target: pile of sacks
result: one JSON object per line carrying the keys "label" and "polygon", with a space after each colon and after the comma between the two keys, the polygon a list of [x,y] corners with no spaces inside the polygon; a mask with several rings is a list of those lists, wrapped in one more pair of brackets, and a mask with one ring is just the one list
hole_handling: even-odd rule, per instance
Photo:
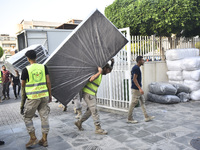
{"label": "pile of sacks", "polygon": [[189,87],[191,92],[190,94],[190,98],[193,100],[200,100],[200,62],[199,49],[193,49],[175,49],[166,51],[167,67],[169,71],[167,72],[168,78],[170,83],[177,83],[185,85]]}
{"label": "pile of sacks", "polygon": [[186,102],[189,101],[190,97],[189,92],[190,94],[190,91],[189,87],[185,86],[185,85],[173,83],[174,84],[167,83],[151,82],[153,83],[149,84],[149,91],[147,95],[147,99],[150,101],[160,103],[166,104],[170,104],[182,102]]}

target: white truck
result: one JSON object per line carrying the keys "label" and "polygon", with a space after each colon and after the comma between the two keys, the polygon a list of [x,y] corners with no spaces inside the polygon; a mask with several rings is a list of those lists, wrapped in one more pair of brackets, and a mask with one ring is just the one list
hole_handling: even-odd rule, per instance
{"label": "white truck", "polygon": [[61,43],[73,30],[74,29],[25,29],[21,31],[17,34],[17,41],[18,49],[19,51],[32,45],[36,44],[40,44],[44,46],[48,51],[49,55],[58,47]]}

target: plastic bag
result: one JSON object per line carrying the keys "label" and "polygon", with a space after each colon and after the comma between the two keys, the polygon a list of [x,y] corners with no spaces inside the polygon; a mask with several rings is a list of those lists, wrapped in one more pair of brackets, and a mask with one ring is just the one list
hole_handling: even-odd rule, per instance
{"label": "plastic bag", "polygon": [[180,99],[181,102],[188,102],[190,99],[190,94],[188,93],[182,92],[177,95]]}
{"label": "plastic bag", "polygon": [[180,98],[174,95],[159,95],[153,94],[149,92],[148,91],[147,98],[148,100],[153,102],[165,104],[170,104],[179,103],[181,101]]}
{"label": "plastic bag", "polygon": [[191,99],[194,100],[200,100],[200,88],[199,90],[191,92],[190,95]]}
{"label": "plastic bag", "polygon": [[183,80],[182,71],[169,71],[167,72],[168,78],[169,80],[182,81]]}
{"label": "plastic bag", "polygon": [[177,93],[177,89],[172,85],[168,83],[163,83],[155,82],[151,82],[153,83],[149,84],[149,92],[154,93],[152,94],[165,95],[175,95]]}
{"label": "plastic bag", "polygon": [[179,84],[173,83],[171,84],[177,89],[177,93],[182,93],[180,92],[189,93],[191,92],[189,87],[183,84]]}
{"label": "plastic bag", "polygon": [[184,84],[184,80],[181,81],[169,80],[169,83],[172,84]]}
{"label": "plastic bag", "polygon": [[98,72],[97,67],[104,67],[110,59],[116,55],[126,44],[128,41],[120,31],[101,13],[96,9],[91,15],[79,24],[73,31],[56,49],[45,62],[48,68],[49,73],[52,87],[52,95],[59,101],[66,106],[70,102],[77,93],[80,92],[87,83],[90,77]]}
{"label": "plastic bag", "polygon": [[186,80],[184,80],[184,85],[188,86],[189,87],[191,91],[196,91],[200,89],[200,81]]}
{"label": "plastic bag", "polygon": [[166,51],[166,59],[169,60],[179,60],[184,58],[191,57],[199,56],[199,49],[192,48],[188,48],[186,49],[171,49]]}
{"label": "plastic bag", "polygon": [[191,80],[200,81],[200,70],[190,71],[185,71],[184,69],[183,74],[183,79],[186,80]]}
{"label": "plastic bag", "polygon": [[183,70],[190,71],[199,70],[200,68],[200,57],[199,56],[197,57],[192,57],[183,59],[181,67]]}
{"label": "plastic bag", "polygon": [[166,63],[167,63],[167,67],[169,71],[182,71],[183,70],[181,64],[182,64],[182,60],[171,61],[167,60]]}

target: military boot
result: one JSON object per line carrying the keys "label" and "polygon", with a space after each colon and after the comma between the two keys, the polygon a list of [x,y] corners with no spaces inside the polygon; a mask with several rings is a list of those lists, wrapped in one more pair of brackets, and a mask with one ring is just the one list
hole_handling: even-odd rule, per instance
{"label": "military boot", "polygon": [[30,132],[29,135],[30,135],[30,139],[28,143],[26,144],[26,148],[36,145],[38,142],[38,141],[35,135],[35,132]]}
{"label": "military boot", "polygon": [[96,130],[95,131],[96,134],[106,135],[107,133],[107,131],[103,129],[102,129],[100,125],[95,125]]}
{"label": "military boot", "polygon": [[80,119],[82,114],[82,113],[81,109],[78,109],[76,110],[78,114],[76,114],[78,115],[74,117],[77,119]]}
{"label": "military boot", "polygon": [[42,133],[42,137],[40,141],[39,139],[39,145],[41,145],[45,147],[49,146],[48,145],[47,138],[47,133]]}
{"label": "military boot", "polygon": [[84,130],[82,127],[82,122],[83,121],[79,120],[74,123],[78,128],[81,132],[82,131]]}

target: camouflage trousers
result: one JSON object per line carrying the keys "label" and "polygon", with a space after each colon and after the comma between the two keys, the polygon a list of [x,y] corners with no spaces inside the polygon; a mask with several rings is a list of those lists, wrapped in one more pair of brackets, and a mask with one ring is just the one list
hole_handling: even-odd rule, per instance
{"label": "camouflage trousers", "polygon": [[80,120],[82,121],[80,122],[82,122],[86,121],[92,114],[93,122],[94,120],[94,125],[100,125],[99,115],[98,113],[96,101],[96,96],[91,95],[87,93],[83,93],[83,97],[87,105],[87,109],[85,113],[83,115]]}
{"label": "camouflage trousers", "polygon": [[46,97],[42,97],[44,98],[34,99],[27,99],[25,103],[25,104],[24,121],[27,129],[29,133],[35,131],[35,127],[34,129],[32,118],[34,117],[36,110],[38,110],[41,120],[41,123],[42,133],[48,133],[49,129],[49,121],[48,119],[50,111],[50,107],[48,105],[48,98]]}

